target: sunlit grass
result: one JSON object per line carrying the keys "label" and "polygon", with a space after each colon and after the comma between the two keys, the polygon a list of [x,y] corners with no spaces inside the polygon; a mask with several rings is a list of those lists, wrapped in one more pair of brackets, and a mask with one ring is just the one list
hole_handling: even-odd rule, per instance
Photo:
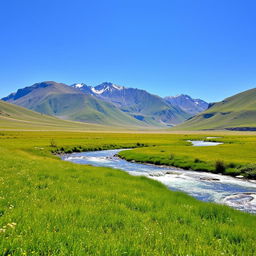
{"label": "sunlit grass", "polygon": [[[248,178],[256,178],[256,136],[224,136],[215,140],[224,142],[223,145],[204,147],[193,147],[190,142],[187,142],[188,138],[193,140],[202,140],[206,139],[206,136],[180,135],[170,141],[169,145],[151,147],[140,149],[135,149],[131,151],[123,151],[119,153],[120,156],[128,160],[135,160],[141,162],[147,162],[149,163],[167,165],[179,167],[186,169],[192,169],[196,171],[209,171],[217,173],[221,173],[234,176],[241,175]],[[221,163],[224,168],[219,168]]]}
{"label": "sunlit grass", "polygon": [[134,151],[145,152],[169,149],[181,142],[183,149],[187,147],[186,136],[182,135],[150,134],[123,134],[48,132],[2,132],[0,138],[0,255],[125,255],[255,255],[256,220],[255,216],[237,211],[225,206],[201,202],[182,193],[169,191],[164,185],[144,177],[135,177],[121,171],[112,169],[78,165],[63,161],[50,153],[61,148],[72,151],[75,147],[90,150],[102,148],[127,147],[140,146],[144,144],[148,146]]}

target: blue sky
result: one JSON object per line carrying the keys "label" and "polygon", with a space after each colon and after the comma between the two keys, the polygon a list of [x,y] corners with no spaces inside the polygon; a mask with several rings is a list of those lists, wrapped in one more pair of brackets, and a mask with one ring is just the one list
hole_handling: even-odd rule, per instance
{"label": "blue sky", "polygon": [[157,0],[153,1],[147,0],[110,0],[100,1],[74,0],[70,1],[48,0],[12,0],[0,2],[0,98],[19,88],[31,85],[39,81],[52,80],[69,84],[77,82],[83,82],[89,85],[96,85],[104,81],[109,81],[129,87],[135,87],[145,89],[152,93],[162,96],[173,95],[183,93],[213,102],[247,89],[256,87],[256,1],[252,0],[171,0],[165,1]]}

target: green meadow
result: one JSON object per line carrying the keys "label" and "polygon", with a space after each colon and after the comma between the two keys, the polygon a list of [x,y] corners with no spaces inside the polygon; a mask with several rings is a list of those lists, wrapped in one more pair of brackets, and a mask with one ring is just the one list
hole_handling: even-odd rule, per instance
{"label": "green meadow", "polygon": [[255,163],[255,146],[256,140],[254,136],[223,136],[224,145],[210,148],[193,148],[185,140],[206,137],[202,135],[163,134],[64,132],[42,132],[1,131],[0,137],[0,255],[76,255],[232,255],[255,255],[256,216],[234,210],[226,206],[201,202],[185,194],[168,190],[164,185],[144,177],[133,177],[122,171],[106,168],[79,165],[62,161],[53,152],[66,152],[134,147],[138,148],[120,154],[123,156],[141,161],[147,161],[146,156],[154,156],[165,164],[168,158],[197,159],[209,165],[218,159],[228,165],[232,162],[236,165]]}
{"label": "green meadow", "polygon": [[123,151],[119,153],[120,157],[130,160],[134,160],[141,162],[162,165],[176,166],[185,169],[191,169],[197,171],[207,171],[215,173],[220,173],[233,176],[242,176],[251,179],[256,179],[256,137],[248,135],[247,136],[235,135],[231,136],[226,134],[216,139],[208,139],[208,141],[216,141],[223,142],[222,145],[207,147],[193,147],[188,140],[207,140],[207,135],[187,135],[173,136],[163,145],[158,145],[142,149],[140,148],[130,151]]}

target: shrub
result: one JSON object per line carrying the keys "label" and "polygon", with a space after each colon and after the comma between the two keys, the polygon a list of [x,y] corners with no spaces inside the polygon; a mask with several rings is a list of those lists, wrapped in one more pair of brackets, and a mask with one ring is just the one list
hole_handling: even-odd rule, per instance
{"label": "shrub", "polygon": [[256,171],[256,165],[254,164],[247,164],[249,165],[245,165],[243,166],[239,169],[241,173],[245,173],[253,171]]}
{"label": "shrub", "polygon": [[239,169],[235,168],[228,168],[225,170],[225,174],[233,176],[241,175],[241,171],[240,173]]}
{"label": "shrub", "polygon": [[202,161],[200,159],[196,158],[194,161],[194,163],[200,163]]}
{"label": "shrub", "polygon": [[218,173],[224,173],[226,168],[224,162],[220,160],[217,160],[215,163],[215,171]]}
{"label": "shrub", "polygon": [[254,178],[255,180],[256,176],[256,164],[250,164],[243,166],[239,168],[240,173],[246,174],[244,176],[248,178]]}
{"label": "shrub", "polygon": [[155,160],[154,163],[156,165],[160,165],[161,164],[160,160]]}
{"label": "shrub", "polygon": [[236,166],[236,164],[232,162],[228,164],[228,167],[231,168],[235,168]]}

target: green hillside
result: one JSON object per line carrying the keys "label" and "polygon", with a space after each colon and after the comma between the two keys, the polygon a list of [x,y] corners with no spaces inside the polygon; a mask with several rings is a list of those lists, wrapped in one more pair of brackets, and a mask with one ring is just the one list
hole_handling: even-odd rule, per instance
{"label": "green hillside", "polygon": [[256,88],[237,94],[218,103],[216,103],[207,110],[192,118],[179,126],[175,127],[175,129],[186,130],[220,130],[224,129],[233,130],[256,130]]}
{"label": "green hillside", "polygon": [[38,113],[16,105],[5,102],[0,99],[0,129],[4,129],[11,130],[15,129],[34,130],[94,130],[107,130],[108,127],[101,125],[85,123],[68,121],[59,119],[55,117],[43,114]]}
{"label": "green hillside", "polygon": [[16,94],[12,94],[4,99],[10,102],[41,113],[49,115],[53,115],[62,119],[76,121],[108,125],[123,126],[145,126],[145,123],[138,120],[123,112],[110,103],[105,102],[90,95],[85,95],[78,90],[64,84],[49,81],[36,84],[35,85],[18,90]]}

